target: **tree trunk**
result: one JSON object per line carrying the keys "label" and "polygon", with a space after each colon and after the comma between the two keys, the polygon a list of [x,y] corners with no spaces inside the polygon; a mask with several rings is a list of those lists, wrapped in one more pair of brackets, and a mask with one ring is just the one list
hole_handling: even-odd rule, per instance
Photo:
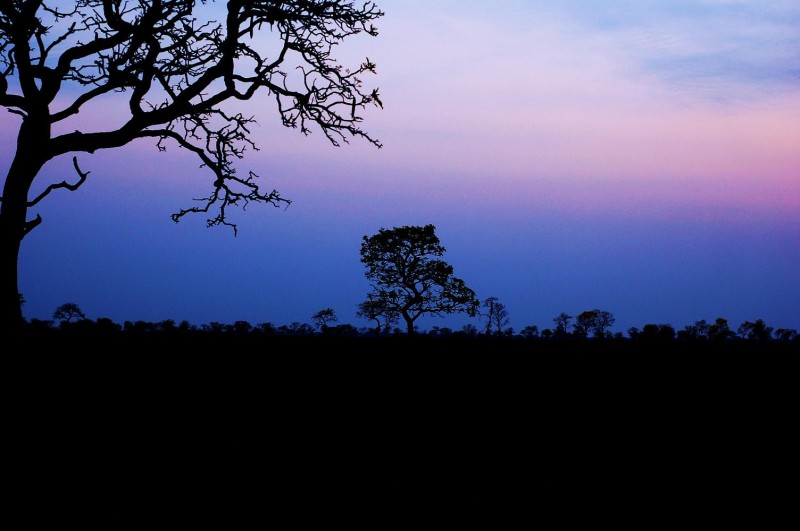
{"label": "tree trunk", "polygon": [[2,212],[0,216],[0,336],[5,338],[21,329],[24,323],[21,307],[17,270],[20,245],[20,235],[23,229],[13,218],[5,207],[8,201],[4,196]]}
{"label": "tree trunk", "polygon": [[414,319],[409,315],[405,312],[402,312],[402,315],[407,325],[407,334],[412,337],[415,333],[414,328]]}
{"label": "tree trunk", "polygon": [[25,323],[22,311],[18,278],[18,265],[21,242],[28,231],[38,224],[38,220],[29,223],[26,219],[28,211],[28,195],[33,181],[46,161],[46,145],[49,138],[49,122],[45,117],[37,121],[29,115],[22,123],[17,143],[17,150],[7,175],[0,205],[0,336],[4,337],[21,331]]}

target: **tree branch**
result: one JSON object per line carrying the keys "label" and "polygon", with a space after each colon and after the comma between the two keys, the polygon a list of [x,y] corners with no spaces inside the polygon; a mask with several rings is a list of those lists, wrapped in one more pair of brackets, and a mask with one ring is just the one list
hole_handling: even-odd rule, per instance
{"label": "tree branch", "polygon": [[[90,172],[82,172],[78,165],[77,157],[73,157],[73,165],[80,178],[78,182],[74,184],[70,184],[65,181],[50,185],[40,194],[34,200],[27,203],[27,207],[33,207],[53,191],[57,189],[66,189],[70,191],[76,191],[86,180]],[[38,222],[42,222],[40,218]]]}

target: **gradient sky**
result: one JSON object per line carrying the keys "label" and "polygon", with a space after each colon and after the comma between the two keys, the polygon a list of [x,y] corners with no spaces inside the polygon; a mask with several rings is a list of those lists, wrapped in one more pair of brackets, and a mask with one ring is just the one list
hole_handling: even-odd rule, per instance
{"label": "gradient sky", "polygon": [[[366,111],[364,127],[384,144],[381,150],[357,139],[336,149],[317,130],[308,137],[280,126],[273,101],[266,99],[246,104],[261,124],[253,133],[260,151],[251,153],[238,167],[258,172],[266,189],[275,188],[294,202],[286,209],[255,206],[235,213],[239,236],[224,228],[206,229],[203,215],[172,222],[169,215],[207,193],[211,181],[192,158],[174,149],[160,154],[150,142],[78,157],[90,180],[78,191],[54,193],[35,210],[45,221],[23,241],[19,274],[26,318],[50,319],[60,303],[76,302],[91,319],[159,321],[309,323],[314,312],[331,306],[342,323],[370,326],[354,314],[369,289],[358,255],[362,237],[393,226],[434,224],[454,271],[483,299],[493,295],[506,305],[516,331],[528,325],[551,329],[555,315],[600,308],[616,315],[615,332],[651,323],[683,326],[724,316],[734,328],[745,320],[764,319],[769,326],[800,329],[800,5],[797,1],[676,0],[654,1],[452,1],[380,0],[379,37],[360,37],[340,47],[340,62],[355,65],[366,56],[378,64],[377,76],[365,77],[366,85],[379,87],[385,108]],[[13,151],[17,116],[0,115],[0,160],[6,169]],[[36,189],[73,176],[69,158],[50,163]],[[420,318],[419,327],[481,325],[481,320],[455,316],[444,319]],[[113,123],[114,111],[108,109],[96,123]]]}

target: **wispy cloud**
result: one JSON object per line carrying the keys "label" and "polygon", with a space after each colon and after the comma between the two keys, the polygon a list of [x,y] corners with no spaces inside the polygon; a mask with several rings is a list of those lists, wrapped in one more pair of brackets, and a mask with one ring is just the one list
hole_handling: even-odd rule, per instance
{"label": "wispy cloud", "polygon": [[610,3],[561,2],[556,7],[572,25],[573,32],[593,34],[615,49],[620,58],[627,59],[631,76],[651,76],[688,99],[734,102],[800,91],[800,3],[785,1],[686,0],[641,2],[625,1]]}

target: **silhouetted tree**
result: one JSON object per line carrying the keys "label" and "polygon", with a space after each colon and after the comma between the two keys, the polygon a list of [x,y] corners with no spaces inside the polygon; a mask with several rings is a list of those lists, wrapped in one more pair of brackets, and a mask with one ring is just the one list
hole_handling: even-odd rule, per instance
{"label": "silhouetted tree", "polygon": [[490,336],[493,326],[497,335],[501,335],[503,329],[510,322],[509,318],[509,314],[504,304],[500,302],[497,297],[492,296],[485,299],[482,306],[487,309],[484,315],[487,320],[486,334]]}
{"label": "silhouetted tree", "polygon": [[530,325],[523,328],[520,333],[523,337],[528,338],[534,338],[539,336],[539,331],[538,326],[534,325]]}
{"label": "silhouetted tree", "polygon": [[[370,105],[383,106],[377,91],[364,88],[362,75],[375,72],[375,64],[368,59],[350,70],[337,63],[331,52],[344,39],[360,33],[378,35],[372,22],[384,15],[372,1],[360,5],[344,0],[239,0],[214,3],[201,0],[171,0],[128,2],[105,0],[79,0],[64,2],[15,0],[0,2],[0,105],[19,117],[16,152],[6,172],[0,209],[0,332],[24,325],[19,297],[17,265],[22,239],[43,221],[40,215],[28,220],[28,210],[57,190],[76,191],[90,175],[79,167],[77,156],[72,159],[77,178],[74,182],[38,183],[41,170],[50,160],[66,155],[121,147],[139,139],[151,139],[162,152],[170,144],[192,153],[209,173],[211,188],[201,202],[172,214],[176,222],[189,213],[206,213],[208,226],[225,225],[237,230],[226,214],[230,207],[254,202],[277,206],[290,202],[274,190],[266,192],[259,187],[255,173],[238,174],[233,163],[255,148],[250,131],[255,119],[237,112],[232,104],[262,95],[274,100],[283,125],[309,134],[315,125],[335,147],[357,136],[380,148],[380,143],[360,128],[360,111]],[[130,113],[113,126],[75,117],[102,114]],[[30,196],[35,182],[42,193]]]}
{"label": "silhouetted tree", "polygon": [[86,319],[85,315],[77,304],[73,303],[64,303],[56,308],[53,315],[53,319],[64,321],[71,323],[75,321]]}
{"label": "silhouetted tree", "polygon": [[581,338],[586,338],[589,332],[595,325],[597,318],[597,310],[588,310],[580,313],[579,315],[575,317],[575,322],[573,325],[573,331],[575,336]]}
{"label": "silhouetted tree", "polygon": [[465,335],[472,337],[478,335],[478,329],[472,324],[466,324],[462,326],[461,332]]}
{"label": "silhouetted tree", "polygon": [[573,317],[565,312],[563,312],[553,319],[555,325],[556,325],[554,330],[553,335],[558,338],[565,337],[569,335],[568,328],[570,324]]}
{"label": "silhouetted tree", "polygon": [[280,335],[297,336],[308,336],[314,334],[314,328],[310,325],[306,323],[301,323],[296,321],[286,325],[282,325],[278,327],[278,331]]}
{"label": "silhouetted tree", "polygon": [[738,327],[737,331],[740,336],[745,339],[763,342],[768,341],[771,337],[773,329],[772,327],[768,327],[762,319],[757,319],[755,322],[745,321]]}
{"label": "silhouetted tree", "polygon": [[708,338],[714,341],[721,342],[730,340],[735,336],[734,332],[730,328],[727,320],[718,316],[713,324],[709,325],[708,330]]}
{"label": "silhouetted tree", "polygon": [[384,333],[388,333],[392,326],[396,325],[399,321],[400,314],[395,308],[384,301],[375,298],[372,294],[368,294],[368,299],[358,304],[358,310],[356,316],[376,322],[376,326],[375,330],[376,334]]}
{"label": "silhouetted tree", "polygon": [[783,328],[778,328],[775,332],[776,338],[781,341],[786,343],[790,342],[794,340],[798,337],[797,331],[795,329]]}
{"label": "silhouetted tree", "polygon": [[648,323],[643,326],[641,332],[634,336],[630,336],[633,338],[645,341],[658,342],[668,342],[674,340],[675,336],[675,329],[669,324],[658,324]]}
{"label": "silhouetted tree", "polygon": [[604,310],[597,309],[593,310],[596,314],[592,330],[595,337],[600,338],[604,338],[610,335],[609,330],[615,323],[615,318],[612,313]]}
{"label": "silhouetted tree", "polygon": [[373,236],[364,236],[361,248],[361,261],[367,267],[366,276],[371,282],[372,291],[368,296],[368,300],[400,315],[405,320],[408,334],[414,335],[414,322],[422,315],[440,316],[460,312],[473,316],[477,313],[480,302],[475,297],[474,291],[467,287],[463,280],[454,276],[452,266],[439,258],[445,251],[437,236],[433,225],[420,226],[405,226],[388,229],[383,228]]}
{"label": "silhouetted tree", "polygon": [[312,315],[312,319],[317,329],[321,330],[328,326],[329,323],[337,322],[338,320],[334,310],[331,308],[326,308],[319,311]]}
{"label": "silhouetted tree", "polygon": [[279,332],[272,322],[264,322],[257,325],[257,328],[260,334],[267,336],[271,336],[275,335]]}

